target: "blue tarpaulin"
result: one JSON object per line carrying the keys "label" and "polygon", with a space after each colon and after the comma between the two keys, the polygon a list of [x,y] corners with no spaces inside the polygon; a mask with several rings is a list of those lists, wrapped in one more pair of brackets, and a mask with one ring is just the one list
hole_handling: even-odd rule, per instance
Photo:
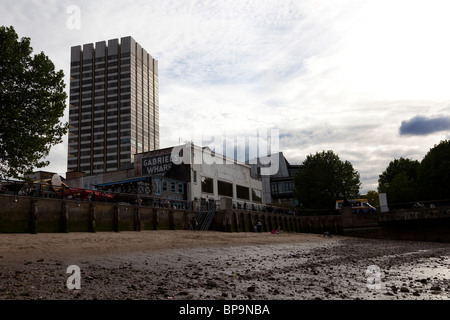
{"label": "blue tarpaulin", "polygon": [[117,185],[129,183],[133,182],[144,181],[148,179],[148,177],[140,177],[142,178],[137,178],[125,180],[119,181],[110,182],[96,185],[93,186],[97,187],[104,187],[113,185]]}

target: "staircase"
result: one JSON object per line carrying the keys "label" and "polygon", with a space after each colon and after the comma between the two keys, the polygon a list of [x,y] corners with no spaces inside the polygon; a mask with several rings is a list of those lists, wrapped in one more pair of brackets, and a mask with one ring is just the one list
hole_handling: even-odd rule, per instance
{"label": "staircase", "polygon": [[198,223],[197,228],[194,229],[195,226],[192,223],[190,226],[190,230],[195,230],[204,231],[208,230],[209,227],[213,219],[215,214],[214,210],[210,211],[201,211],[197,213],[196,218]]}
{"label": "staircase", "polygon": [[209,227],[214,217],[216,208],[216,203],[215,201],[211,199],[207,201],[203,199],[202,200],[200,206],[200,210],[196,215],[196,219],[198,223],[196,229],[194,225],[191,222],[189,230],[195,230],[204,231],[208,230]]}

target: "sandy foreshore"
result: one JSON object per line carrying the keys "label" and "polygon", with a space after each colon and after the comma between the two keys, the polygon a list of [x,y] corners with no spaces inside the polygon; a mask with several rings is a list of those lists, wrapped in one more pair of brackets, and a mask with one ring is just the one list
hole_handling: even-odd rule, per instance
{"label": "sandy foreshore", "polygon": [[[374,300],[448,300],[450,296],[450,244],[439,243],[365,239],[336,236],[330,238],[315,234],[225,233],[220,232],[164,231],[46,234],[0,234],[0,300],[65,300],[69,299],[90,300],[94,299],[105,300],[215,300],[219,299],[236,300],[256,299],[261,300],[351,300],[355,299]],[[71,265],[79,266],[81,273],[81,288],[70,290],[67,286],[67,268]]]}

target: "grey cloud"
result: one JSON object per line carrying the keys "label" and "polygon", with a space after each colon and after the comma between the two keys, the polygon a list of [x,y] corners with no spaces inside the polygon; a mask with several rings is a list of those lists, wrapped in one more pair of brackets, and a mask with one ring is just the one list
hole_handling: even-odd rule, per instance
{"label": "grey cloud", "polygon": [[436,132],[450,130],[450,116],[442,116],[433,118],[429,118],[422,116],[418,115],[413,118],[409,120],[402,121],[400,128],[400,135],[427,135]]}

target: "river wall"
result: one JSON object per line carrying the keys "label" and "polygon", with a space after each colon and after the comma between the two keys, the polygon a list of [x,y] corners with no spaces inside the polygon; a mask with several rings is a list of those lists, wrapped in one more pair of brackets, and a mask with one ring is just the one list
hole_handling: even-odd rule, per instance
{"label": "river wall", "polygon": [[[120,231],[159,230],[189,230],[190,221],[197,213],[189,210],[179,210],[167,208],[156,208],[124,204],[42,198],[8,195],[0,195],[0,233],[32,233],[75,232]],[[259,220],[262,224],[262,231],[267,232],[278,229],[288,232],[315,233],[323,233],[327,231],[333,234],[343,234],[342,219],[339,215],[321,216],[298,216],[241,210],[218,210],[215,214],[208,230],[231,232],[254,232],[254,227]]]}
{"label": "river wall", "polygon": [[122,204],[58,199],[36,198],[5,195],[0,195],[0,233],[39,233],[68,232],[124,231],[189,229],[188,223],[196,213],[190,211],[174,210],[166,208],[155,208]]}
{"label": "river wall", "polygon": [[[109,232],[155,230],[188,230],[192,219],[197,213],[193,211],[150,207],[125,204],[42,198],[0,194],[0,233],[46,233],[69,232]],[[288,232],[323,234],[328,231],[333,235],[340,235],[369,238],[442,242],[450,243],[450,208],[386,213],[358,215],[352,214],[350,208],[344,209],[342,215],[321,215],[301,216],[233,209],[229,206],[221,204],[222,210],[216,211],[208,230],[227,232],[254,232],[258,220],[262,225],[262,232],[270,232],[278,229]]]}

